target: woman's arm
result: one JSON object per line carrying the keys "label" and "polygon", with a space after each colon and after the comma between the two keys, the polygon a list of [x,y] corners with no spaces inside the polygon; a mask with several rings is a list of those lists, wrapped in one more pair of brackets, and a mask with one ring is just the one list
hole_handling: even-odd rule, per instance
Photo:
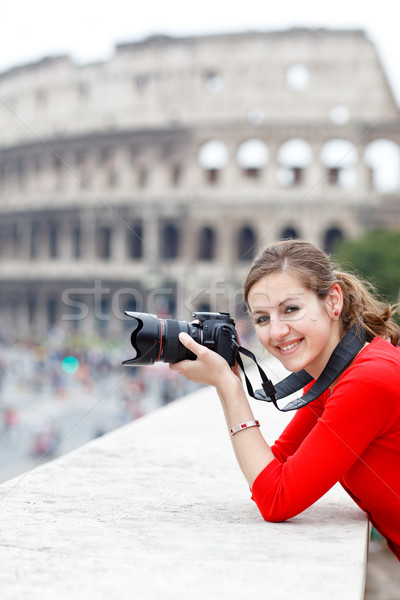
{"label": "woman's arm", "polygon": [[[285,452],[289,451],[289,456],[284,456],[282,462],[276,458],[257,427],[242,430],[231,439],[240,466],[252,490],[252,496],[264,518],[269,521],[280,521],[288,519],[301,512],[311,505],[349,472],[356,461],[364,462],[363,454],[375,438],[380,436],[385,429],[387,420],[393,419],[393,397],[400,392],[392,380],[398,381],[398,374],[388,373],[386,379],[378,379],[370,363],[359,359],[342,375],[320,417],[317,413],[313,415],[314,426],[302,429],[305,437],[299,446],[285,444]],[[240,381],[223,358],[195,342],[188,336],[181,334],[181,342],[197,355],[197,361],[184,361],[170,367],[192,380],[217,387],[229,429],[239,423],[254,419],[250,406]],[[367,468],[366,472],[370,481],[368,485],[376,486],[380,481],[374,470]],[[384,402],[376,400],[384,398]]]}
{"label": "woman's arm", "polygon": [[[329,395],[329,389],[323,395],[307,405],[296,411],[288,424],[272,446],[272,450],[276,458],[283,463],[292,455],[297,451],[303,441],[316,425],[324,410],[324,401]],[[307,390],[311,386],[311,384],[304,389],[304,394]]]}
{"label": "woman's arm", "polygon": [[[187,378],[198,383],[214,386],[219,396],[229,432],[235,426],[248,421],[254,420],[254,416],[240,380],[230,367],[225,359],[207,348],[198,344],[188,334],[182,333],[179,336],[181,343],[197,356],[197,360],[193,361],[186,360],[170,365],[170,368],[178,372]],[[258,427],[252,427],[240,431],[231,437],[232,445],[239,465],[250,486],[261,472],[274,458],[271,449],[264,439]]]}

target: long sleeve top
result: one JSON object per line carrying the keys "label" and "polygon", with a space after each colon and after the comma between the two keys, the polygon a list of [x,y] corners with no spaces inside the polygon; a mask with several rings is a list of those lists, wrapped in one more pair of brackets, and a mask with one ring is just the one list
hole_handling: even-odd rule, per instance
{"label": "long sleeve top", "polygon": [[338,481],[367,515],[374,526],[387,540],[389,546],[400,561],[400,349],[380,338],[375,338],[356,357],[353,362],[342,374],[332,391],[328,390],[316,400],[299,410],[272,447],[274,458],[257,477],[252,486],[252,497],[266,521],[282,521],[297,515],[311,505],[331,488]]}

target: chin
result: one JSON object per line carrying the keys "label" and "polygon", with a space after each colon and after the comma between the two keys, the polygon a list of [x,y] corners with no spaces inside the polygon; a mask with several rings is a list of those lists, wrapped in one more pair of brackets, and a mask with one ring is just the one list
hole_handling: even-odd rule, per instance
{"label": "chin", "polygon": [[279,360],[282,364],[288,371],[293,372],[298,372],[304,369],[307,370],[306,366],[303,361],[295,361]]}

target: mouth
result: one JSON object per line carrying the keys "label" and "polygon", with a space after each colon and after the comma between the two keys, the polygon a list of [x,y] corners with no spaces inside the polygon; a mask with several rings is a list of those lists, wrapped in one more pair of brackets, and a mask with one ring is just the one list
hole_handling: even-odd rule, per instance
{"label": "mouth", "polygon": [[302,343],[303,339],[298,339],[285,344],[285,345],[276,346],[276,347],[281,354],[289,354],[295,352],[300,344]]}

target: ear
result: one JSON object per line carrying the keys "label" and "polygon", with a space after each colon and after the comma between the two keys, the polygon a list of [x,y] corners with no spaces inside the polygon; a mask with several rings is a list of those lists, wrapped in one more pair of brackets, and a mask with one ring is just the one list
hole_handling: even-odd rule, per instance
{"label": "ear", "polygon": [[329,316],[333,319],[337,319],[342,311],[343,305],[343,294],[341,288],[339,284],[335,283],[330,289],[328,295],[326,299],[326,303]]}

